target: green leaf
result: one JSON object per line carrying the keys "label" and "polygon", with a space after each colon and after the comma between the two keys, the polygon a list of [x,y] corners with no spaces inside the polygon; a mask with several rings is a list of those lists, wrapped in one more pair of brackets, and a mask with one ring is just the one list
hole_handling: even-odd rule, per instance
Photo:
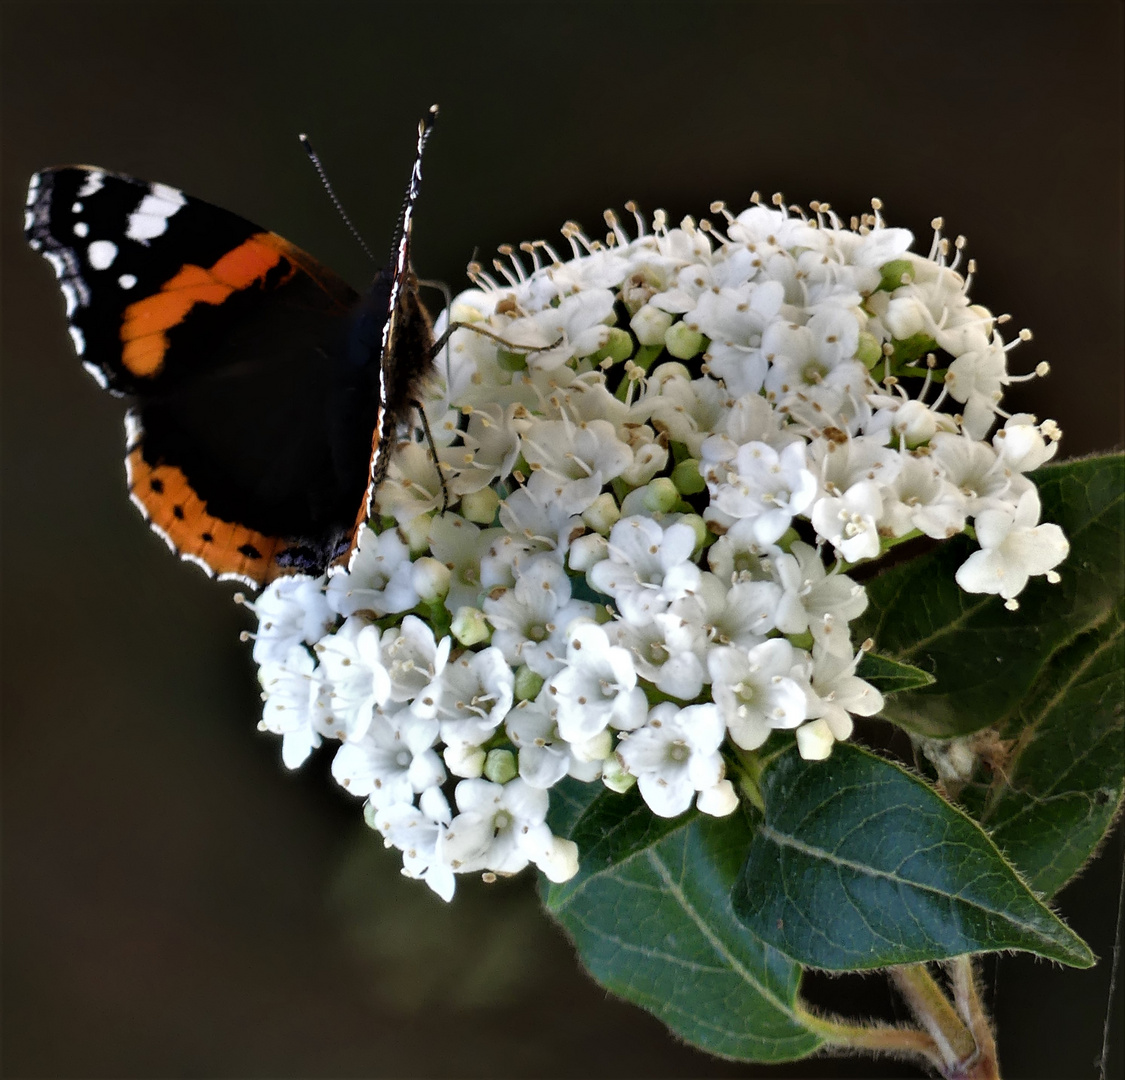
{"label": "green leaf", "polygon": [[755,834],[733,895],[734,909],[753,933],[807,966],[839,971],[869,969],[988,951],[1020,949],[1082,968],[1095,962],[1086,944],[1038,901],[976,823],[903,768],[855,746],[839,743],[825,762],[804,762],[793,745],[768,764],[761,779],[767,819]]}
{"label": "green leaf", "polygon": [[740,812],[719,820],[692,812],[670,820],[655,817],[634,791],[620,796],[596,785],[565,782],[552,789],[551,830],[578,842],[583,865],[578,877],[546,891],[546,905],[570,935],[587,970],[608,990],[647,1009],[683,1038],[714,1055],[744,1060],[777,1062],[803,1057],[820,1047],[820,1039],[802,1025],[794,1008],[802,972],[797,964],[752,935],[735,916],[730,905],[730,892],[751,841],[752,826]]}
{"label": "green leaf", "polygon": [[932,675],[918,668],[875,653],[864,653],[855,673],[876,688],[885,696],[927,686],[935,681]]}
{"label": "green leaf", "polygon": [[1125,601],[1119,600],[1110,617],[1054,656],[1034,689],[1000,734],[1011,746],[991,768],[991,783],[968,786],[960,798],[1037,892],[1050,896],[1059,890],[1086,862],[1114,820],[1122,801],[1125,769],[1125,629]]}
{"label": "green leaf", "polygon": [[1032,476],[1040,489],[1044,520],[1060,524],[1071,542],[1071,553],[1059,569],[1063,581],[1056,586],[1036,578],[1021,595],[1018,611],[1008,611],[998,597],[966,594],[955,584],[954,573],[975,547],[966,537],[958,537],[925,555],[888,570],[867,584],[869,608],[854,624],[855,640],[872,637],[880,654],[930,673],[937,681],[932,685],[900,694],[888,700],[882,716],[915,733],[936,738],[964,735],[1009,721],[1039,679],[1045,663],[1060,650],[1113,617],[1113,607],[1125,584],[1121,555],[1125,477],[1125,457],[1116,455],[1045,467]]}

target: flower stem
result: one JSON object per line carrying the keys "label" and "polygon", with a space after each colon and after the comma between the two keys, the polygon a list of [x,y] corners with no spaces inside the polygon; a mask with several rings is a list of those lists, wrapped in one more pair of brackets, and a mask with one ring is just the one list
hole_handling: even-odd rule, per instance
{"label": "flower stem", "polygon": [[881,1024],[865,1025],[850,1023],[840,1018],[815,1015],[798,1000],[797,1012],[800,1022],[830,1045],[898,1057],[921,1057],[933,1067],[944,1071],[945,1062],[937,1045],[931,1036],[924,1031]]}

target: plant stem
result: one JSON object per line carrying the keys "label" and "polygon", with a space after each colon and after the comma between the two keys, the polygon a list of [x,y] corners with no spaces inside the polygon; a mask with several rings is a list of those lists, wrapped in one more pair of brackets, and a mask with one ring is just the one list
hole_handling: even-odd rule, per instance
{"label": "plant stem", "polygon": [[796,1004],[798,1017],[804,1025],[831,1045],[899,1057],[921,1057],[934,1068],[944,1071],[945,1061],[936,1042],[925,1031],[882,1024],[859,1025],[836,1017],[818,1016],[812,1012],[799,1000]]}

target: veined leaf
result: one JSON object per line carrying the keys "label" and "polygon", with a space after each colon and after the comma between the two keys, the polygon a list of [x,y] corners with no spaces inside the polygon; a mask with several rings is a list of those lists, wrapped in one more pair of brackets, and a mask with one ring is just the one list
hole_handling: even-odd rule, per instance
{"label": "veined leaf", "polygon": [[905,769],[855,746],[839,743],[825,762],[803,761],[794,745],[769,762],[761,778],[767,818],[755,834],[734,894],[734,910],[754,934],[807,966],[840,971],[876,968],[988,951],[1021,949],[1080,968],[1095,962],[1087,946],[1033,895],[978,825]]}
{"label": "veined leaf", "polygon": [[578,842],[583,855],[580,875],[546,891],[546,905],[571,936],[585,967],[606,989],[649,1010],[680,1036],[713,1054],[742,1060],[783,1061],[807,1056],[821,1041],[804,1027],[793,1010],[800,981],[800,966],[747,931],[730,907],[731,890],[750,844],[752,826],[741,813],[717,820],[692,811],[673,820],[656,818],[633,791],[623,797],[592,784],[562,783],[552,790],[551,829]]}

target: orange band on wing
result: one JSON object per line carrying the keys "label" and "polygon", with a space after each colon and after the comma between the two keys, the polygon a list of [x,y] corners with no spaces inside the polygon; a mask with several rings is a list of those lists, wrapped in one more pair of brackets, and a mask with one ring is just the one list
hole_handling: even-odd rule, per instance
{"label": "orange band on wing", "polygon": [[177,554],[204,565],[217,575],[232,574],[262,586],[289,571],[278,567],[275,557],[288,546],[287,542],[223,520],[208,513],[206,505],[192,488],[185,475],[179,468],[167,465],[151,466],[145,461],[139,445],[128,452],[126,460],[131,496],[148,519],[151,526],[162,535]]}
{"label": "orange band on wing", "polygon": [[[122,363],[134,376],[151,377],[161,368],[168,345],[166,331],[182,322],[191,308],[197,304],[221,305],[235,290],[244,289],[261,280],[290,253],[291,245],[274,234],[262,232],[254,235],[216,261],[210,269],[188,264],[161,286],[160,291],[137,301],[125,309],[120,334],[123,344]],[[287,277],[296,272],[291,265]]]}

